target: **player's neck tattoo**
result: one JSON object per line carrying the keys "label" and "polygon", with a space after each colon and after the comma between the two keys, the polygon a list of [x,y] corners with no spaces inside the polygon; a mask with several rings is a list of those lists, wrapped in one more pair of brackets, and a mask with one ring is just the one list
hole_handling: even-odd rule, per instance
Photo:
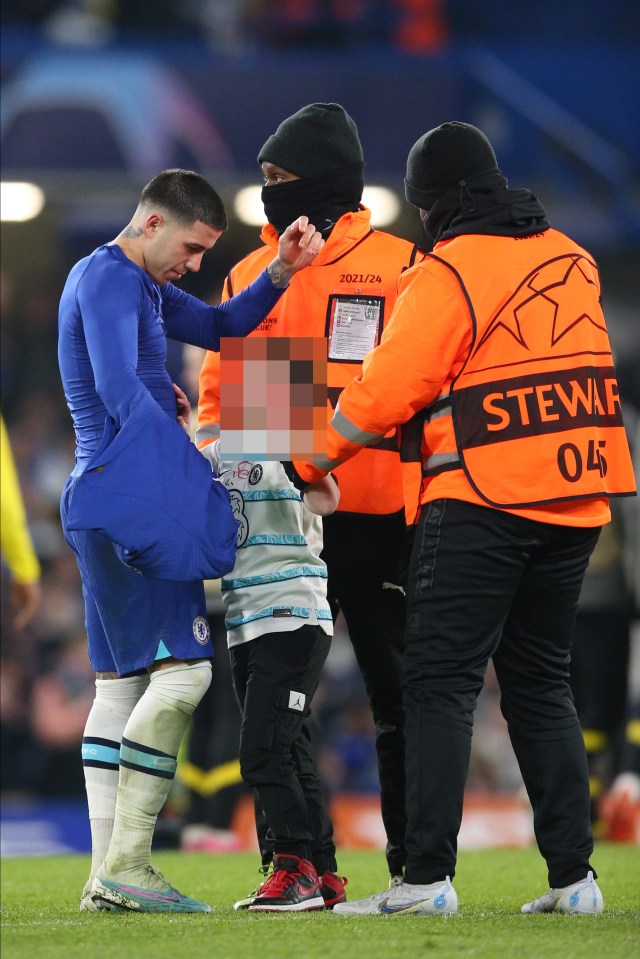
{"label": "player's neck tattoo", "polygon": [[143,231],[141,228],[135,228],[131,223],[121,232],[120,237],[123,238],[136,238],[142,235]]}

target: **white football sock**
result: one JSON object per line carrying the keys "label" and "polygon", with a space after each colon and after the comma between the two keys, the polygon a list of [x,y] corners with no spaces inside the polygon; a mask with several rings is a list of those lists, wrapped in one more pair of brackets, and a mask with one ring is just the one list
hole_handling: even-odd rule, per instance
{"label": "white football sock", "polygon": [[147,674],[120,679],[106,680],[96,679],[96,696],[85,725],[82,748],[83,765],[92,840],[92,857],[89,883],[106,856],[112,833],[119,773],[119,754],[122,735],[127,722],[135,706],[148,686],[149,678]]}
{"label": "white football sock", "polygon": [[105,861],[105,870],[110,877],[126,871],[140,872],[149,865],[152,839],[157,817],[167,797],[175,772],[179,747],[193,712],[211,683],[211,663],[207,660],[181,664],[153,671],[149,686],[132,713],[123,733],[120,755],[120,770],[113,835]]}

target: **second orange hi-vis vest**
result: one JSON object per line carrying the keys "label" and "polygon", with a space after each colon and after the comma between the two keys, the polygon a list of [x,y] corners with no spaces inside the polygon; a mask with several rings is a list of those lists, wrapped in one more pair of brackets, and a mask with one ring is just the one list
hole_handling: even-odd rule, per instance
{"label": "second orange hi-vis vest", "polygon": [[[294,276],[286,291],[262,323],[250,336],[327,337],[330,343],[332,322],[338,308],[352,302],[369,304],[379,324],[374,340],[379,341],[394,306],[400,274],[422,256],[409,241],[371,229],[369,209],[362,209],[340,217],[314,263]],[[361,451],[354,459],[335,470],[340,489],[339,511],[371,514],[389,514],[403,509],[403,499],[397,435],[394,428],[373,447]],[[200,374],[197,444],[201,449],[219,435],[220,409],[220,359],[218,353],[208,352]],[[263,246],[246,257],[233,268],[225,284],[223,300],[245,288],[265,269],[277,253],[278,235],[268,224],[262,233]],[[364,355],[333,358],[330,351],[327,368],[330,416],[344,387],[360,372]]]}
{"label": "second orange hi-vis vest", "polygon": [[634,494],[635,482],[622,417],[609,340],[601,307],[598,271],[589,254],[560,232],[551,229],[523,238],[470,234],[439,242],[425,259],[400,277],[395,311],[378,348],[367,355],[361,374],[344,389],[328,431],[326,462],[296,464],[306,480],[313,480],[389,430],[391,424],[400,424],[406,522],[415,523],[424,504],[437,499],[454,499],[505,510],[532,520],[570,526],[598,526],[610,521],[609,495]]}
{"label": "second orange hi-vis vest", "polygon": [[432,453],[422,465],[425,478],[462,465],[472,489],[489,505],[504,509],[520,509],[571,500],[634,493],[635,485],[608,334],[601,306],[598,270],[588,254],[555,230],[547,230],[541,247],[530,242],[526,252],[537,251],[534,258],[524,256],[523,241],[511,240],[517,246],[512,271],[515,281],[501,303],[495,303],[495,291],[485,284],[495,262],[488,237],[464,236],[432,255],[458,281],[469,308],[473,337],[465,362],[443,395],[426,411],[424,433],[426,449],[433,448],[433,437],[452,416],[452,450]]}

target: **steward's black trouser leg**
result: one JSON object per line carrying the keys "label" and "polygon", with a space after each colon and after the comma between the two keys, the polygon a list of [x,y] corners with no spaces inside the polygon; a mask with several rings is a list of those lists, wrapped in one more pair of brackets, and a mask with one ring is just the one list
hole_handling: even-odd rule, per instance
{"label": "steward's black trouser leg", "polygon": [[581,582],[599,531],[532,522],[500,511],[461,502],[439,500],[425,506],[417,531],[410,567],[407,595],[405,719],[407,782],[407,882],[430,883],[454,874],[475,707],[489,658],[493,656],[502,696],[501,704],[534,811],[536,834],[541,852],[548,862],[550,885],[565,885],[586,875],[592,848],[587,767],[584,746],[568,683],[570,645]]}

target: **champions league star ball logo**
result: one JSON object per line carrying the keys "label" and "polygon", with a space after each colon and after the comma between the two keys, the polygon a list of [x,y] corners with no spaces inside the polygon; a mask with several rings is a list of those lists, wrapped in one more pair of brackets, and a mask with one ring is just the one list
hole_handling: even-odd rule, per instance
{"label": "champions league star ball logo", "polygon": [[[525,278],[508,301],[500,307],[473,350],[473,355],[480,353],[488,340],[500,332],[509,334],[527,353],[536,352],[540,357],[551,356],[560,341],[562,350],[569,353],[577,349],[569,334],[583,322],[591,325],[594,348],[608,350],[609,346],[607,331],[599,304],[599,297],[593,276],[593,265],[584,255],[570,254],[542,263]],[[591,304],[592,313],[584,312],[582,305],[586,302]]]}
{"label": "champions league star ball logo", "polygon": [[203,616],[197,616],[193,622],[193,633],[196,640],[200,645],[204,646],[208,643],[210,636],[210,628],[207,619]]}

